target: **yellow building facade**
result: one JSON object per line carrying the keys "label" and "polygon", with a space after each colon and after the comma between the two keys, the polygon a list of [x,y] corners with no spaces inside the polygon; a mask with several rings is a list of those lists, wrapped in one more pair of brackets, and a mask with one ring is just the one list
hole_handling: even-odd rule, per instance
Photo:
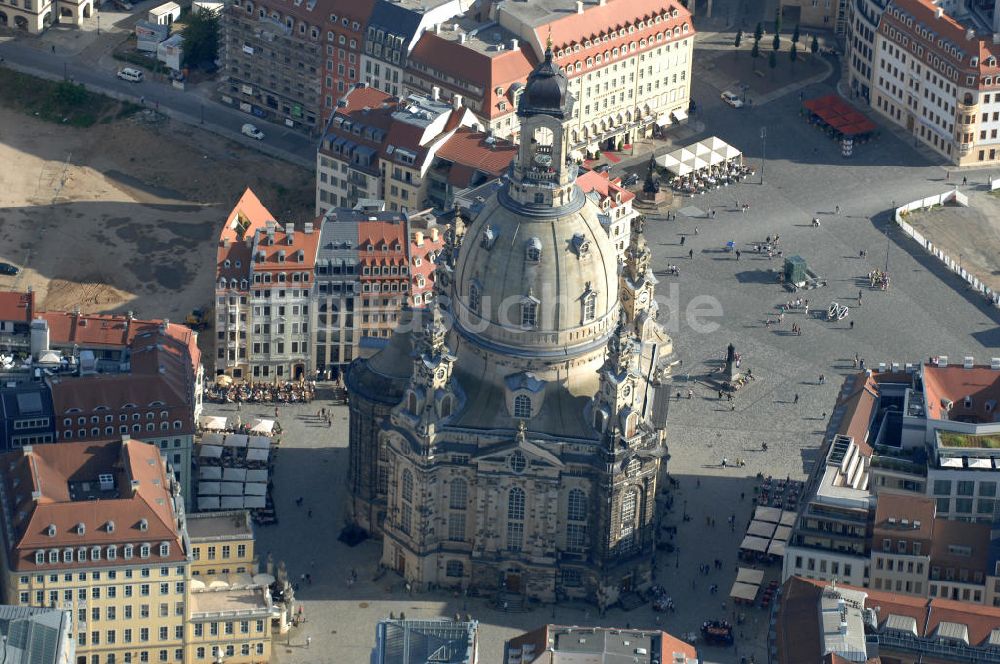
{"label": "yellow building facade", "polygon": [[[210,512],[187,515],[187,529],[191,550],[191,574],[192,578],[243,574],[256,575],[258,566],[254,545],[254,534],[250,514],[246,509],[220,512]],[[211,583],[209,579],[201,578],[206,584]]]}

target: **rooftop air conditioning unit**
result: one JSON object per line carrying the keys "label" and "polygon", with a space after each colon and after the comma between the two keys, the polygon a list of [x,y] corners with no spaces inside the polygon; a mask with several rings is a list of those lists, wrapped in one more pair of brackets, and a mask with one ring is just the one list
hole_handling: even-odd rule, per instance
{"label": "rooftop air conditioning unit", "polygon": [[973,368],[974,364],[974,360],[973,356],[965,356],[963,360],[963,367],[967,369]]}

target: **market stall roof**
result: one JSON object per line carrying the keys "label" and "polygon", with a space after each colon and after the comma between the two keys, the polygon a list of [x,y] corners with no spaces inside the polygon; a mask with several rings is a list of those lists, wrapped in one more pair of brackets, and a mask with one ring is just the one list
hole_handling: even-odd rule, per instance
{"label": "market stall roof", "polygon": [[740,549],[759,552],[765,552],[768,547],[768,539],[757,537],[751,535],[747,535],[743,540],[740,546]]}
{"label": "market stall roof", "polygon": [[224,496],[243,496],[243,483],[239,482],[224,482],[226,481],[220,483],[220,494]]}
{"label": "market stall roof", "polygon": [[220,508],[220,501],[218,496],[199,496],[198,503],[199,511],[211,510]]}
{"label": "market stall roof", "polygon": [[797,515],[795,511],[785,510],[784,512],[783,510],[779,519],[779,523],[784,526],[794,526],[796,519]]}
{"label": "market stall roof", "polygon": [[759,590],[759,585],[737,582],[734,583],[730,592],[730,598],[751,602],[755,600]]}
{"label": "market stall roof", "polygon": [[741,568],[738,568],[736,582],[758,585],[762,583],[764,576],[764,571],[748,568]]}
{"label": "market stall roof", "polygon": [[248,446],[248,436],[244,434],[231,434],[226,436],[224,444],[227,447],[243,448]]}
{"label": "market stall roof", "polygon": [[271,445],[271,438],[264,436],[250,436],[248,445],[250,448],[263,449],[269,449]]}
{"label": "market stall roof", "polygon": [[266,483],[251,483],[249,482],[244,485],[244,495],[257,495],[262,496],[266,495],[266,491],[267,487]]}
{"label": "market stall roof", "polygon": [[246,482],[267,482],[268,478],[268,471],[265,469],[247,469]]}
{"label": "market stall roof", "polygon": [[771,538],[775,531],[776,524],[763,521],[753,520],[747,530],[747,534],[769,539]]}
{"label": "market stall roof", "polygon": [[202,435],[201,440],[202,445],[223,445],[224,436],[223,434],[215,432],[207,432]]}
{"label": "market stall roof", "polygon": [[222,479],[228,482],[241,482],[245,481],[247,472],[245,468],[224,468]]}
{"label": "market stall roof", "polygon": [[222,468],[218,466],[201,466],[199,469],[199,480],[220,480],[222,477]]}
{"label": "market stall roof", "polygon": [[219,446],[202,445],[199,454],[199,458],[221,458],[223,450],[223,448]]}
{"label": "market stall roof", "polygon": [[790,538],[792,530],[792,526],[786,526],[782,525],[777,527],[772,538],[777,541],[787,542]]}
{"label": "market stall roof", "polygon": [[275,421],[271,419],[255,419],[250,429],[251,432],[262,434],[270,434],[273,430],[275,423]]}
{"label": "market stall roof", "polygon": [[227,418],[223,416],[219,416],[203,415],[200,419],[200,424],[203,429],[210,430],[225,430],[226,428]]}
{"label": "market stall roof", "polygon": [[220,494],[220,482],[214,481],[201,481],[198,485],[198,490],[199,496],[211,496]]}
{"label": "market stall roof", "polygon": [[268,460],[269,454],[269,449],[253,449],[247,449],[247,461],[259,461],[264,462]]}
{"label": "market stall roof", "polygon": [[772,523],[778,523],[781,517],[782,509],[760,505],[755,509],[754,520]]}
{"label": "market stall roof", "polygon": [[676,175],[684,175],[741,156],[741,152],[717,137],[712,137],[683,147],[656,158],[657,163]]}
{"label": "market stall roof", "polygon": [[825,123],[846,135],[854,135],[870,133],[876,130],[877,126],[864,115],[852,106],[842,97],[834,92],[824,96],[803,101],[803,106],[819,117]]}
{"label": "market stall roof", "polygon": [[237,496],[222,496],[220,499],[220,506],[224,509],[240,509],[244,507],[244,499],[242,495]]}
{"label": "market stall roof", "polygon": [[786,548],[786,542],[776,540],[772,540],[769,545],[767,551],[769,555],[780,557],[784,557]]}
{"label": "market stall roof", "polygon": [[258,509],[266,507],[266,498],[263,496],[244,496],[244,507],[252,509]]}

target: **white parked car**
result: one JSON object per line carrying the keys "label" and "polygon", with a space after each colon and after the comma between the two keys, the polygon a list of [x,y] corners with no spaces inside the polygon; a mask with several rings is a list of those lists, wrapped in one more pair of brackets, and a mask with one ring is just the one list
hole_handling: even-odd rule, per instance
{"label": "white parked car", "polygon": [[255,125],[249,123],[242,125],[241,133],[246,136],[253,138],[257,140],[263,140],[264,136],[263,132],[258,129]]}
{"label": "white parked car", "polygon": [[141,82],[144,77],[143,72],[134,68],[126,67],[118,70],[117,75],[118,78],[131,82]]}
{"label": "white parked car", "polygon": [[743,107],[744,103],[739,96],[729,91],[723,91],[720,96],[723,101],[727,104],[734,108],[738,108]]}

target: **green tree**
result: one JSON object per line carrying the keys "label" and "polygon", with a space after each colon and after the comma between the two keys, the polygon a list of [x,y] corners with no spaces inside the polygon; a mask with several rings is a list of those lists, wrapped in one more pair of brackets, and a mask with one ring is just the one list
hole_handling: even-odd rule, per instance
{"label": "green tree", "polygon": [[799,25],[796,25],[794,29],[793,34],[791,40],[793,44],[797,44],[800,39],[800,32]]}
{"label": "green tree", "polygon": [[769,55],[769,60],[768,64],[772,71],[772,78],[777,65],[777,60],[776,51],[772,51]]}
{"label": "green tree", "polygon": [[214,62],[218,54],[219,30],[219,17],[216,12],[206,11],[194,11],[189,15],[187,25],[183,30],[184,40],[184,65],[189,67],[198,65],[203,62]]}
{"label": "green tree", "polygon": [[764,33],[763,22],[758,22],[755,29],[754,34],[754,38],[755,42],[759,42],[762,38]]}
{"label": "green tree", "polygon": [[741,45],[743,34],[742,30],[738,30],[735,37],[734,42],[734,48],[739,49]]}
{"label": "green tree", "polygon": [[775,33],[780,33],[782,28],[781,10],[780,6],[776,9],[775,16]]}
{"label": "green tree", "polygon": [[819,46],[817,37],[813,34],[810,46],[810,51],[813,55],[817,54],[819,50]]}
{"label": "green tree", "polygon": [[776,32],[772,42],[772,46],[774,51],[778,51],[780,48],[780,34]]}
{"label": "green tree", "polygon": [[759,45],[756,41],[752,47],[751,54],[753,71],[757,72],[756,71],[756,60],[760,55]]}
{"label": "green tree", "polygon": [[792,43],[789,52],[789,56],[793,71],[794,71],[794,65],[797,59],[797,47],[795,43]]}

